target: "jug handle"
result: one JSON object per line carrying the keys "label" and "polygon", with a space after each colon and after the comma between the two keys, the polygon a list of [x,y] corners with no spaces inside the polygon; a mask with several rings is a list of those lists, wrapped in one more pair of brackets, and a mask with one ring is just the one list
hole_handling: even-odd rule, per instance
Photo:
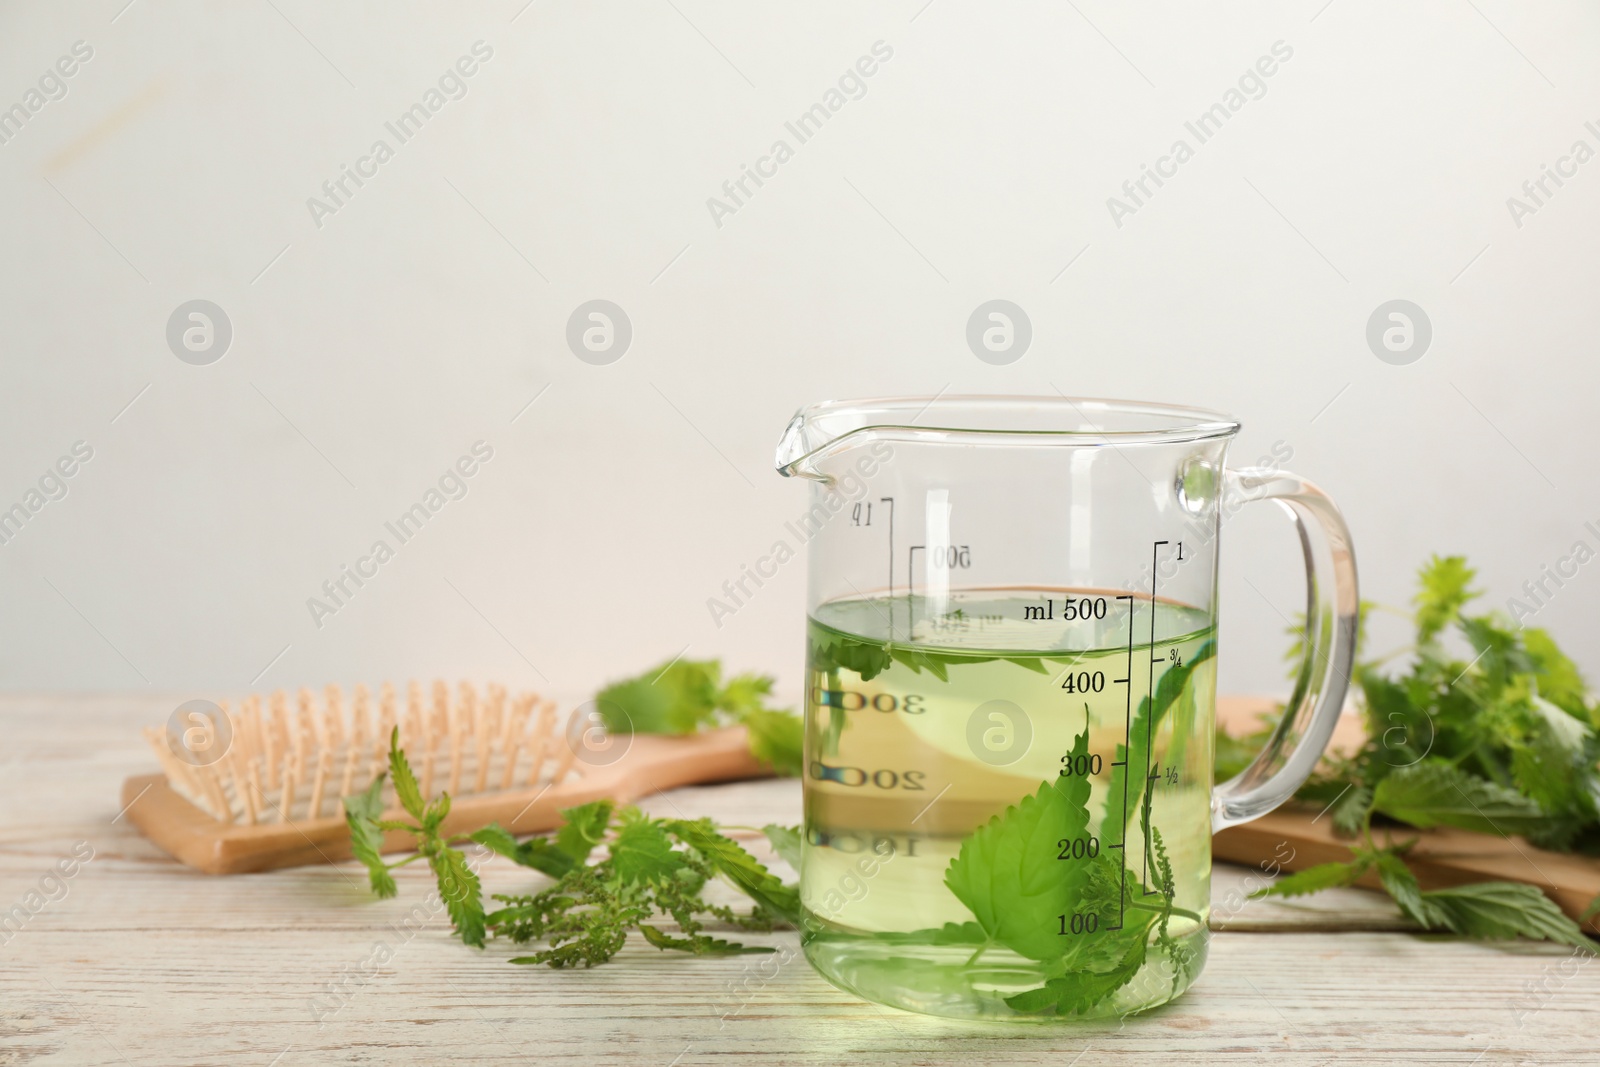
{"label": "jug handle", "polygon": [[1211,805],[1213,832],[1254,819],[1278,807],[1298,790],[1319,762],[1341,714],[1353,664],[1359,616],[1357,572],[1348,529],[1332,499],[1313,483],[1297,475],[1270,467],[1227,469],[1224,479],[1223,514],[1231,514],[1245,503],[1267,499],[1281,504],[1294,520],[1306,563],[1307,599],[1304,660],[1281,721],[1263,749],[1243,772],[1214,788]]}

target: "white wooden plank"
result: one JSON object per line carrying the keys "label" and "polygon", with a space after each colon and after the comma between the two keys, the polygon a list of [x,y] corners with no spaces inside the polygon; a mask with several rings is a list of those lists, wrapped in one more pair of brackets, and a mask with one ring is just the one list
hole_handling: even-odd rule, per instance
{"label": "white wooden plank", "polygon": [[[148,769],[136,732],[179,702],[160,697],[63,699],[0,699],[0,733],[17,744],[0,754],[0,911],[23,899],[76,841],[89,841],[96,856],[0,948],[0,1064],[31,1062],[100,1064],[233,1063],[507,1063],[559,1057],[574,1064],[937,1062],[1098,1063],[1177,1057],[1196,1063],[1431,1062],[1469,1064],[1548,1059],[1579,1063],[1592,1041],[1600,997],[1600,968],[1554,945],[1485,946],[1401,932],[1394,907],[1378,894],[1349,889],[1296,902],[1240,902],[1260,873],[1219,866],[1212,881],[1217,924],[1209,967],[1193,990],[1172,1006],[1114,1025],[975,1025],[917,1017],[869,1005],[824,983],[799,957],[793,932],[748,938],[784,949],[780,956],[687,960],[635,944],[604,968],[570,972],[510,966],[511,945],[469,950],[451,937],[443,914],[427,915],[412,933],[402,923],[431,886],[425,868],[404,868],[398,901],[373,901],[350,863],[215,879],[172,865],[115,817],[121,777]],[[648,800],[649,810],[754,825],[798,820],[799,783],[773,781],[681,790]],[[482,870],[489,891],[520,891],[537,877],[494,858]],[[751,848],[768,857],[763,839],[746,833]],[[393,958],[370,964],[380,943]]]}

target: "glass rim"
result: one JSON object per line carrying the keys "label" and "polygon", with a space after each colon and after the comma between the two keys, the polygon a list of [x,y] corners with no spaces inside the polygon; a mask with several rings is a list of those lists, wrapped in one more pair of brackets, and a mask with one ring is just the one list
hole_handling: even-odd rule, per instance
{"label": "glass rim", "polygon": [[820,401],[801,408],[791,421],[777,452],[778,470],[792,473],[804,459],[833,449],[846,439],[865,433],[888,433],[897,437],[975,443],[975,437],[1013,444],[1036,438],[1040,443],[1128,445],[1186,443],[1236,435],[1241,422],[1215,410],[1160,402],[1083,397],[1006,394],[941,394]]}

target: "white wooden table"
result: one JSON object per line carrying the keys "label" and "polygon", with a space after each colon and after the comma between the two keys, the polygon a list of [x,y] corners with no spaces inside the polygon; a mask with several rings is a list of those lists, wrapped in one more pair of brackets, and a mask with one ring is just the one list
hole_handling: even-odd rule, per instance
{"label": "white wooden table", "polygon": [[[1174,1005],[1117,1024],[981,1025],[941,1021],[878,1008],[831,987],[805,965],[792,932],[752,938],[787,949],[778,955],[696,960],[633,945],[606,967],[566,972],[511,966],[509,944],[472,951],[453,939],[442,913],[407,931],[404,918],[425,897],[430,877],[422,865],[401,869],[399,899],[375,902],[354,864],[220,878],[198,875],[169,861],[117,817],[122,778],[153,769],[136,731],[161,721],[182,698],[134,697],[0,697],[0,1064],[121,1064],[518,1063],[532,1060],[656,1067],[699,1064],[1198,1063],[1600,1063],[1600,968],[1565,948],[1522,944],[1494,948],[1410,933],[1386,899],[1360,890],[1333,891],[1302,904],[1234,903],[1253,872],[1219,866],[1213,885],[1218,914],[1209,966],[1195,987]],[[652,798],[645,807],[745,824],[799,821],[799,783],[771,781],[681,790]],[[520,891],[538,876],[494,858],[481,869],[487,891]],[[94,852],[70,880],[44,877],[76,848]],[[22,923],[4,913],[45,902]]]}

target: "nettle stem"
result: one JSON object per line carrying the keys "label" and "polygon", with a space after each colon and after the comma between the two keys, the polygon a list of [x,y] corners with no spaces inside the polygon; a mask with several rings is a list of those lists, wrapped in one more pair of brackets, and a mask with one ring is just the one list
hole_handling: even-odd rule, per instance
{"label": "nettle stem", "polygon": [[[1135,909],[1158,913],[1165,913],[1169,911],[1168,905],[1157,906],[1135,901],[1129,901],[1128,906]],[[1170,914],[1189,919],[1198,923],[1202,920],[1198,913],[1171,905]]]}

